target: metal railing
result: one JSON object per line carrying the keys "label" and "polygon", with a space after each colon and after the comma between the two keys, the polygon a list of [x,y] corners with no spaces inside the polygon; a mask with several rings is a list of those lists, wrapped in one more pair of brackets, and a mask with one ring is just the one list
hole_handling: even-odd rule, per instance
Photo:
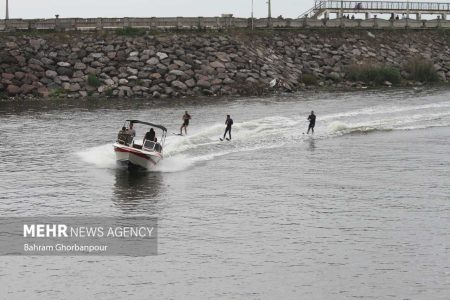
{"label": "metal railing", "polygon": [[[24,20],[20,19],[0,20],[0,31],[29,30],[53,30],[64,31],[87,30],[96,30],[124,28],[150,29],[163,31],[173,29],[185,29],[187,30],[204,28],[216,30],[229,29],[247,29],[251,28],[251,19],[235,18],[229,18],[226,22],[220,18],[126,18],[122,19],[110,18],[107,19],[97,18],[95,19],[44,19]],[[349,20],[341,18],[328,20],[328,18],[323,19],[309,18],[295,19],[273,18],[270,21],[272,26],[268,26],[269,22],[267,18],[259,19],[254,19],[254,28],[258,29],[273,28],[291,29],[300,28],[338,28],[342,27],[361,28],[411,28],[424,29],[441,28],[450,29],[450,21],[439,16],[432,20],[411,20],[403,19],[390,21],[376,18],[364,20],[359,19]],[[320,14],[324,9],[315,12]]]}
{"label": "metal railing", "polygon": [[340,9],[351,10],[355,10],[355,12],[359,10],[366,11],[409,11],[444,13],[450,12],[450,3],[422,2],[400,1],[393,2],[387,1],[342,1],[337,0],[333,1],[322,1],[317,5],[322,8],[336,10]]}
{"label": "metal railing", "polygon": [[309,17],[313,16],[319,11],[320,11],[325,8],[325,2],[327,1],[316,1],[314,7],[311,8],[307,11],[298,17],[299,18]]}

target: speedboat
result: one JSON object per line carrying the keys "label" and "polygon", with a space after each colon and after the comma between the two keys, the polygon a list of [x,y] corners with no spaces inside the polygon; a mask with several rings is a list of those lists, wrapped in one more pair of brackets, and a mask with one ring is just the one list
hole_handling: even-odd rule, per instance
{"label": "speedboat", "polygon": [[[159,161],[163,159],[163,147],[167,134],[167,130],[164,126],[137,120],[126,120],[122,129],[119,133],[116,141],[114,144],[114,149],[117,163],[130,169],[150,170],[156,166]],[[142,140],[136,139],[133,127],[137,124],[148,126],[151,128],[156,128],[162,130],[159,141],[154,130],[150,129]],[[153,130],[153,134],[147,135]]]}

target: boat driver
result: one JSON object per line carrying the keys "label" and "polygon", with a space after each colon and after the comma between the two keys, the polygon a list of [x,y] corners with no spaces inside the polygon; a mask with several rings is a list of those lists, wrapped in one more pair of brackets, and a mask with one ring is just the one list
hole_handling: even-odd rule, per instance
{"label": "boat driver", "polygon": [[151,128],[149,132],[147,132],[144,138],[146,140],[154,141],[155,139],[155,132],[153,128]]}
{"label": "boat driver", "polygon": [[130,122],[129,127],[127,131],[128,135],[129,134],[134,138],[136,136],[136,132],[133,128],[133,124],[134,123]]}

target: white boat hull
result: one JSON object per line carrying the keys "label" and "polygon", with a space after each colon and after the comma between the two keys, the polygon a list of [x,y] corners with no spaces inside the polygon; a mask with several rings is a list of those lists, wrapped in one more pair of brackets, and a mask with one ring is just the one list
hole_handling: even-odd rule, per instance
{"label": "white boat hull", "polygon": [[159,152],[155,151],[148,151],[139,149],[116,143],[115,142],[114,149],[117,163],[130,169],[139,169],[150,170],[154,168],[159,162],[162,158],[162,156]]}

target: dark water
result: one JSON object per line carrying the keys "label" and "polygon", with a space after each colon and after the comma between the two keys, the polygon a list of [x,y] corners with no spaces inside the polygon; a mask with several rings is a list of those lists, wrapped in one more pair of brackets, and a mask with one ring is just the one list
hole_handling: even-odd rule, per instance
{"label": "dark water", "polygon": [[[102,216],[147,215],[159,218],[159,256],[138,258],[114,257],[0,257],[0,299],[274,299],[448,299],[450,291],[450,196],[450,91],[396,91],[379,92],[300,95],[266,98],[200,101],[183,105],[179,102],[162,105],[151,103],[92,103],[79,108],[68,105],[56,110],[50,103],[47,109],[2,105],[0,116],[0,212],[2,216],[65,215]],[[188,110],[193,117],[187,137],[170,136],[165,147],[165,158],[155,171],[147,174],[130,174],[116,168],[111,144],[125,118],[149,120],[166,125],[172,133],[178,130],[184,110]],[[226,113],[233,115],[233,142],[219,142]],[[318,118],[314,139],[303,135],[307,125],[306,118],[310,110],[316,110]]]}

